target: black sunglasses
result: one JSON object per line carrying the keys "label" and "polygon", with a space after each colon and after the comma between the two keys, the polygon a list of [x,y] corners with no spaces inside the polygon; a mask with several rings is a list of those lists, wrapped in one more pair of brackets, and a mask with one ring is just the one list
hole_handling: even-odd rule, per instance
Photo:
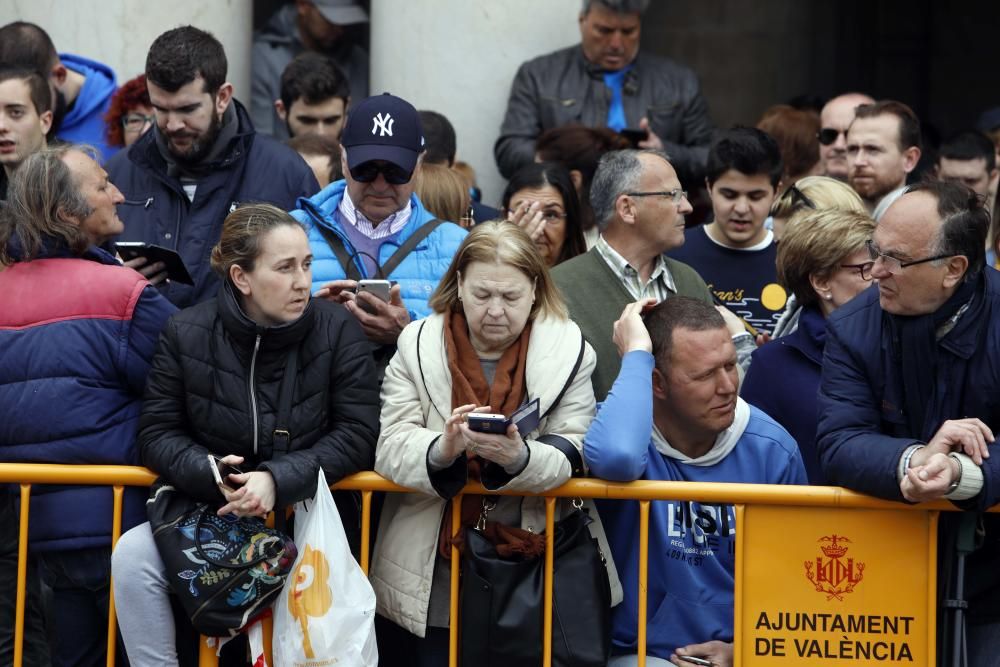
{"label": "black sunglasses", "polygon": [[822,145],[827,146],[835,142],[840,134],[846,134],[846,130],[839,130],[832,128],[822,128],[817,135],[818,140]]}
{"label": "black sunglasses", "polygon": [[385,162],[367,161],[349,170],[353,180],[363,183],[370,183],[376,180],[380,172],[388,184],[395,185],[400,185],[408,183],[411,179],[412,175],[412,171],[408,171],[392,163]]}

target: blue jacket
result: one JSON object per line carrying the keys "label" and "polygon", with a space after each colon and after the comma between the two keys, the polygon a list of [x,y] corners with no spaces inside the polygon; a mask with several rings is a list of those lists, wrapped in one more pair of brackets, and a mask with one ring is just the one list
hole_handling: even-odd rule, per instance
{"label": "blue jacket", "polygon": [[117,88],[114,71],[105,65],[79,56],[68,54],[60,54],[61,61],[69,69],[83,75],[86,79],[76,99],[57,129],[56,136],[63,141],[92,145],[100,151],[102,163],[112,157],[119,148],[107,145],[105,115],[110,105],[111,99]]}
{"label": "blue jacket", "polygon": [[826,332],[826,320],[820,311],[812,306],[801,310],[798,328],[790,334],[773,340],[752,352],[752,361],[739,391],[744,399],[770,416],[790,433],[798,444],[810,484],[823,485],[828,483],[821,470],[816,448],[817,398]]}
{"label": "blue jacket", "polygon": [[[467,234],[465,230],[453,223],[445,222],[439,226],[410,253],[387,278],[398,282],[401,288],[401,296],[409,311],[411,319],[423,318],[432,313],[427,303],[450,264],[455,253]],[[317,226],[322,225],[340,236],[346,249],[353,255],[351,243],[342,228],[337,211],[346,187],[346,181],[342,180],[331,184],[311,198],[302,198],[297,203],[298,209],[291,212],[292,216],[307,226],[310,243],[314,256],[312,271],[314,292],[328,282],[346,278],[345,272]],[[414,193],[410,199],[412,210],[410,219],[394,241],[384,243],[379,250],[379,264],[383,265],[410,235],[435,216],[426,210]],[[368,275],[362,262],[358,258],[356,262],[360,275]]]}
{"label": "blue jacket", "polygon": [[311,169],[292,149],[255,132],[245,108],[234,98],[238,129],[228,148],[198,182],[194,202],[189,201],[178,178],[168,174],[168,166],[156,145],[154,127],[127,150],[121,151],[106,166],[110,179],[134,205],[120,205],[118,211],[126,229],[117,240],[146,242],[174,249],[180,254],[194,281],[194,287],[170,282],[163,289],[168,299],[180,307],[186,307],[216,297],[220,282],[210,266],[210,255],[221,234],[222,223],[228,214],[241,204],[264,201],[286,210],[293,208],[298,197],[316,192],[319,188]]}
{"label": "blue jacket", "polygon": [[[653,430],[652,381],[653,355],[636,350],[623,356],[621,371],[585,437],[584,454],[591,475],[614,481],[652,480],[781,484],[807,484],[806,476],[796,444],[787,432],[760,410],[749,406],[749,420],[741,433],[730,434],[738,440],[726,456],[712,465],[693,465],[660,453],[651,437]],[[678,647],[712,640],[733,641],[735,541],[735,517],[732,505],[711,505],[685,501],[653,502],[650,519],[647,647],[649,654],[665,659]],[[612,635],[616,653],[634,652],[637,643],[638,599],[638,503],[634,501],[597,502],[624,591],[624,602],[613,610]]]}
{"label": "blue jacket", "polygon": [[[107,252],[91,247],[82,259],[54,249],[43,258],[13,264],[0,273],[0,458],[6,462],[140,465],[135,440],[146,376],[160,332],[175,308],[136,272],[121,266]],[[112,497],[111,488],[38,486],[32,489],[30,543],[33,551],[69,550],[111,545]],[[144,501],[148,494],[145,488],[127,489],[123,531],[145,520]]]}
{"label": "blue jacket", "polygon": [[[903,451],[914,443],[928,441],[945,420],[977,416],[998,434],[1000,429],[1000,342],[1000,272],[987,268],[970,310],[938,344],[937,375],[921,433],[910,433],[902,407],[905,401],[899,363],[894,361],[886,317],[880,306],[878,289],[869,289],[834,312],[829,319],[819,396],[818,451],[823,470],[831,483],[887,499],[904,501],[895,474]],[[990,457],[983,462],[984,488],[977,497],[960,503],[963,507],[984,509],[1000,502],[1000,448],[993,444]]]}

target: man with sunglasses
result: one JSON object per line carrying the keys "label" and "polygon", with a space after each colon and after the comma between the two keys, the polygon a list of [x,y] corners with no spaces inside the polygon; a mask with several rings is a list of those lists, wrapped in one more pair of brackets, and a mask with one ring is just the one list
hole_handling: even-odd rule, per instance
{"label": "man with sunglasses", "polygon": [[191,286],[165,280],[165,264],[140,257],[126,262],[160,287],[166,297],[181,308],[215,297],[221,283],[210,265],[210,254],[219,237],[223,219],[243,202],[266,202],[287,210],[300,197],[315,193],[319,186],[310,168],[293,150],[270,138],[256,133],[246,108],[234,97],[233,85],[227,81],[227,58],[222,44],[211,34],[189,25],[163,32],[150,47],[144,67],[156,124],[129,148],[120,152],[106,165],[110,179],[127,198],[118,211],[126,229],[117,240],[148,243],[172,249],[180,255],[194,282]]}
{"label": "man with sunglasses", "polygon": [[820,145],[820,157],[822,174],[845,182],[848,177],[847,146],[846,136],[847,130],[854,118],[856,106],[874,103],[874,99],[864,93],[850,92],[833,98],[825,104],[820,113],[821,128],[818,137]]}
{"label": "man with sunglasses", "polygon": [[[386,93],[367,98],[351,109],[341,137],[343,181],[337,181],[309,199],[301,199],[292,216],[307,225],[313,253],[313,291],[316,296],[340,302],[358,319],[370,340],[389,356],[401,329],[412,320],[427,316],[431,311],[427,303],[467,232],[456,224],[436,220],[413,193],[424,151],[424,138],[419,114],[408,101]],[[357,290],[359,280],[384,279],[392,281],[388,303],[367,291]]]}
{"label": "man with sunglasses", "polygon": [[[891,500],[918,502],[947,498],[966,510],[981,511],[1000,502],[1000,454],[991,446],[1000,423],[1000,394],[995,389],[1000,366],[1000,273],[984,267],[984,246],[990,216],[974,193],[956,182],[929,182],[915,185],[888,208],[867,246],[873,265],[864,269],[878,284],[830,314],[819,396],[818,448],[821,466],[830,483]],[[949,597],[969,601],[967,636],[970,667],[995,664],[996,652],[983,648],[1000,630],[990,602],[1000,591],[992,574],[1000,548],[998,515],[988,515],[979,526],[986,536],[966,563],[965,587]],[[947,534],[958,515],[942,514],[942,534]],[[949,543],[942,553],[949,557],[955,548]],[[950,655],[936,664],[954,664]]]}

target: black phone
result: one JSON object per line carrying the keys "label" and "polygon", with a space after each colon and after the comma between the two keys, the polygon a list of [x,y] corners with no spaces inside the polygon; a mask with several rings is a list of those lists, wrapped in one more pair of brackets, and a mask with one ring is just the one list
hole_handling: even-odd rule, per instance
{"label": "black phone", "polygon": [[484,433],[505,434],[510,423],[509,419],[501,414],[470,413],[468,416],[468,426],[470,430]]}
{"label": "black phone", "polygon": [[618,133],[630,142],[633,147],[638,147],[639,143],[648,139],[648,132],[649,131],[635,128],[624,128]]}
{"label": "black phone", "polygon": [[235,491],[240,485],[232,481],[228,476],[232,474],[242,474],[243,472],[240,468],[224,462],[219,458],[209,453],[208,458],[217,485],[231,491]]}
{"label": "black phone", "polygon": [[172,281],[193,286],[194,282],[179,254],[174,250],[160,246],[141,242],[116,242],[115,246],[118,253],[124,261],[128,261],[137,257],[145,257],[149,263],[161,262],[165,265],[168,279]]}

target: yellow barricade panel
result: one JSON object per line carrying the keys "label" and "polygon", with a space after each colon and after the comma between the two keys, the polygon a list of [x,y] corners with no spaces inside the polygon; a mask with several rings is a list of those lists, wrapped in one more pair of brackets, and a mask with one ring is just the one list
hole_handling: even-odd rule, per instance
{"label": "yellow barricade panel", "polygon": [[904,512],[885,510],[749,506],[744,506],[738,536],[736,631],[737,664],[747,667],[805,665],[823,667],[870,664],[934,665],[937,512]]}

